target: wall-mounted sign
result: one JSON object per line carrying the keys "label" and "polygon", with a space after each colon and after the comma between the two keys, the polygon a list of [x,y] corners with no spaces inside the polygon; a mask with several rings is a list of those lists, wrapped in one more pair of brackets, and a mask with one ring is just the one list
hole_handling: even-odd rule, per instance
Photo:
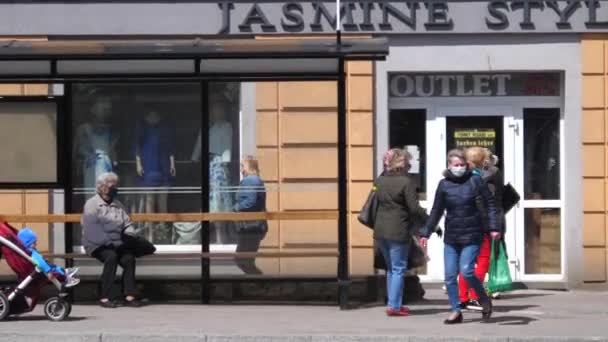
{"label": "wall-mounted sign", "polygon": [[[45,0],[0,0],[0,26],[4,35],[126,35],[168,35],[187,34],[191,35],[242,34],[326,33],[334,32],[336,20],[336,1],[320,0],[285,1],[281,0],[178,0],[171,1],[139,0],[81,0],[77,1]],[[342,0],[341,16],[342,31],[352,33],[401,34],[440,33],[560,33],[608,32],[608,1],[588,0],[460,0],[456,1],[438,0]]]}
{"label": "wall-mounted sign", "polygon": [[475,146],[484,147],[490,149],[491,151],[495,151],[496,139],[496,131],[491,128],[486,129],[484,128],[478,128],[476,129],[458,129],[454,130],[453,136],[453,140],[456,148],[462,149]]}
{"label": "wall-mounted sign", "polygon": [[453,73],[429,74],[407,73],[391,73],[389,77],[390,96],[395,97],[480,97],[503,96],[560,96],[560,73],[473,73],[459,74]]}

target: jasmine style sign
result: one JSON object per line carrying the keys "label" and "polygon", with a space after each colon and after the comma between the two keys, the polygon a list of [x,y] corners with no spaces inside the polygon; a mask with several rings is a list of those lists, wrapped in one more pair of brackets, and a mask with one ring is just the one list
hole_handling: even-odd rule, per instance
{"label": "jasmine style sign", "polygon": [[[335,31],[336,15],[336,2],[326,0],[86,0],[0,0],[0,19],[3,35],[8,36],[39,35],[67,35],[71,36],[94,35],[234,35],[331,33]],[[342,30],[347,33],[390,35],[417,34],[553,33],[608,32],[608,1],[589,0],[368,0],[341,0],[341,16]]]}
{"label": "jasmine style sign", "polygon": [[[517,0],[463,1],[428,0],[376,1],[342,1],[341,9],[342,27],[345,32],[373,32],[396,33],[431,32],[475,32],[552,31],[563,31],[608,29],[608,2],[593,0]],[[335,3],[322,1],[298,2],[293,1],[280,4],[259,2],[251,3],[243,16],[237,7],[248,6],[241,3],[231,2],[217,3],[222,12],[223,23],[219,33],[239,33],[258,32],[264,33],[287,32],[291,33],[331,31],[336,22]],[[239,22],[235,31],[234,21]]]}

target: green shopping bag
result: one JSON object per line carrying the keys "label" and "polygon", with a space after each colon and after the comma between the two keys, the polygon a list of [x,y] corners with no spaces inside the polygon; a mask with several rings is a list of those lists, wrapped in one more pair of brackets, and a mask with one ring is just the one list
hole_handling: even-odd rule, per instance
{"label": "green shopping bag", "polygon": [[511,278],[508,260],[505,250],[504,244],[500,241],[493,241],[491,251],[491,261],[489,275],[488,289],[490,293],[507,291],[512,289],[512,278]]}

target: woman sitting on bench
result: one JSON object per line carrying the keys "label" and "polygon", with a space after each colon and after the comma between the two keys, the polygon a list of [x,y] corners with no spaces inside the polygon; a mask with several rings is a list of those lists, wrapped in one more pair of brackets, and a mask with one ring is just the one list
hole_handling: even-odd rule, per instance
{"label": "woman sitting on bench", "polygon": [[102,283],[100,305],[106,308],[115,308],[120,303],[111,299],[111,289],[116,277],[117,266],[119,265],[123,268],[122,279],[122,289],[124,296],[124,305],[138,307],[143,304],[136,296],[135,270],[136,266],[136,253],[124,243],[123,234],[134,234],[133,224],[122,203],[116,200],[119,177],[112,172],[101,174],[96,182],[96,188],[97,194],[86,202],[84,209],[82,220],[83,231],[82,240],[86,253],[103,263],[103,272],[101,278]]}

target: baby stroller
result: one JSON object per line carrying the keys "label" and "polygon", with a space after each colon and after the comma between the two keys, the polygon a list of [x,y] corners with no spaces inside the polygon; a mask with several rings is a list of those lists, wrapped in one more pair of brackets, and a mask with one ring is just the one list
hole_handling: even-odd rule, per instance
{"label": "baby stroller", "polygon": [[58,295],[50,298],[46,302],[44,306],[44,313],[47,318],[52,321],[61,321],[67,318],[71,312],[71,304],[68,300],[67,294],[64,284],[51,273],[45,274],[38,268],[28,252],[22,245],[17,236],[18,231],[6,222],[0,222],[0,259],[3,255],[9,267],[16,273],[19,282],[17,286],[13,287],[0,288],[0,321],[11,315],[17,315],[30,312],[34,309],[41,292],[42,287],[49,281],[58,289]]}

